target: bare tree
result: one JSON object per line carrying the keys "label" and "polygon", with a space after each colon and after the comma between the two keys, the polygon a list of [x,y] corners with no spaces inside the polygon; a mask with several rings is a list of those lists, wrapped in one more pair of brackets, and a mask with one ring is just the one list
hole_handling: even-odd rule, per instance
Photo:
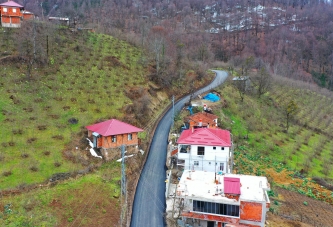
{"label": "bare tree", "polygon": [[297,112],[298,111],[298,107],[295,101],[293,100],[292,100],[288,102],[283,106],[283,111],[285,116],[286,124],[286,131],[288,132],[290,124],[290,122],[293,118]]}
{"label": "bare tree", "polygon": [[18,40],[19,53],[26,63],[27,69],[26,74],[29,81],[32,75],[31,74],[33,66],[38,63],[45,63],[47,58],[46,49],[46,42],[45,40],[46,36],[44,33],[46,30],[43,25],[43,24],[38,22],[34,20],[30,20],[24,22],[19,32]]}
{"label": "bare tree", "polygon": [[260,98],[263,94],[267,93],[271,87],[272,83],[272,78],[268,71],[267,71],[266,67],[262,67],[257,73],[251,80],[254,85],[255,85],[258,97]]}

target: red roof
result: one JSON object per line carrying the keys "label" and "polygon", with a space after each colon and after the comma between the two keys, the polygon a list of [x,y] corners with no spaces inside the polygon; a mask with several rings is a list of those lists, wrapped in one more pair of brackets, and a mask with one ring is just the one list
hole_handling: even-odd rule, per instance
{"label": "red roof", "polygon": [[8,2],[1,3],[0,6],[3,6],[14,7],[25,8],[23,6],[13,1],[6,1]]}
{"label": "red roof", "polygon": [[86,126],[87,129],[91,131],[96,132],[101,135],[104,136],[116,135],[123,134],[138,132],[142,132],[143,130],[141,129],[126,123],[120,121],[115,119],[110,119],[112,120],[109,120],[92,125],[88,126]]}
{"label": "red roof", "polygon": [[224,130],[217,128],[195,128],[197,129],[193,129],[193,133],[192,129],[184,130],[180,136],[177,142],[179,144],[197,145],[218,146],[227,147],[231,147],[231,141],[230,132],[226,130]]}
{"label": "red roof", "polygon": [[240,189],[240,178],[228,177],[224,177],[224,193],[227,194],[235,194],[239,195],[241,194]]}
{"label": "red roof", "polygon": [[194,122],[199,122],[200,120],[200,119],[204,122],[208,122],[212,121],[219,118],[218,117],[218,116],[205,112],[201,112],[194,114],[187,117],[186,119],[196,121]]}

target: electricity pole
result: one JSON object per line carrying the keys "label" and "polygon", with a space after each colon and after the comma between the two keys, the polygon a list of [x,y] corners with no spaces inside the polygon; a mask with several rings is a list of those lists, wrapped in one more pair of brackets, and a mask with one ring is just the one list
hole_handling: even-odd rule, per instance
{"label": "electricity pole", "polygon": [[[121,218],[120,223],[121,221],[121,227],[123,227],[123,225],[124,223],[126,227],[127,225],[127,219],[126,215],[127,205],[127,198],[126,181],[126,175],[125,160],[124,155],[125,157],[125,145],[122,145],[121,148],[122,165],[121,176]],[[123,223],[123,219],[125,219],[126,217],[126,222]]]}

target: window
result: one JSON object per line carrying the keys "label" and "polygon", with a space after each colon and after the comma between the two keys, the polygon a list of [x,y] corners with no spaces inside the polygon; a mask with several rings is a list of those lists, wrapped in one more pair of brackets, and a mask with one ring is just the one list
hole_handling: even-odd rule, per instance
{"label": "window", "polygon": [[204,155],[205,147],[198,147],[197,155]]}
{"label": "window", "polygon": [[216,147],[213,147],[213,150],[216,150]]}
{"label": "window", "polygon": [[3,9],[3,12],[7,12],[7,8],[5,6]]}
{"label": "window", "polygon": [[132,133],[128,134],[128,140],[132,140],[132,134],[130,134]]}
{"label": "window", "polygon": [[199,166],[199,161],[194,161],[194,166]]}
{"label": "window", "polygon": [[190,149],[190,146],[188,145],[180,145],[180,153],[189,153]]}
{"label": "window", "polygon": [[193,201],[193,211],[209,213],[214,214],[230,216],[239,217],[239,206],[237,205],[222,204],[209,202],[194,200]]}
{"label": "window", "polygon": [[220,169],[220,171],[224,171],[224,163],[220,163],[219,171]]}
{"label": "window", "polygon": [[13,8],[12,11],[14,13],[16,13],[16,8]]}
{"label": "window", "polygon": [[221,147],[221,150],[224,150],[224,147]]}
{"label": "window", "polygon": [[113,143],[117,142],[116,141],[116,136],[111,136],[112,142]]}

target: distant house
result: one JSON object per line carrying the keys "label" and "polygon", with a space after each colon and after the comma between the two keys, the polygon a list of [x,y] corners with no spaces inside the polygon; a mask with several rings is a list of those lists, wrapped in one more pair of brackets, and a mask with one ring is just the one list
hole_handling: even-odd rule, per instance
{"label": "distant house", "polygon": [[177,186],[176,197],[182,200],[183,208],[180,212],[183,219],[187,223],[200,223],[200,226],[205,227],[241,226],[254,227],[256,226],[265,227],[266,213],[270,206],[270,201],[267,192],[271,189],[266,177],[260,176],[241,175],[233,174],[221,174],[217,175],[213,172],[185,170]]}
{"label": "distant house", "polygon": [[49,19],[48,17],[49,21],[56,21],[60,23],[60,24],[65,26],[69,26],[69,18],[67,17],[49,17]]}
{"label": "distant house", "polygon": [[234,77],[233,79],[233,83],[240,89],[246,91],[250,89],[251,81],[250,82],[250,77],[248,76],[240,76],[238,77]]}
{"label": "distant house", "polygon": [[11,28],[20,27],[21,25],[21,21],[23,20],[30,19],[34,18],[34,14],[30,12],[26,11],[25,11],[23,6],[13,1],[9,1],[0,4],[0,8],[1,26],[4,27],[13,27]]}
{"label": "distant house", "polygon": [[131,125],[120,121],[115,119],[110,119],[110,120],[87,126],[86,127],[88,130],[88,137],[93,139],[92,140],[95,149],[96,148],[106,149],[119,147],[122,145],[130,146],[133,145],[138,145],[139,141],[138,136],[138,132],[142,132],[144,130]]}
{"label": "distant house", "polygon": [[216,128],[191,128],[182,132],[177,142],[178,146],[177,155],[178,158],[177,165],[182,166],[186,170],[198,170],[222,173],[226,173],[230,172],[230,162],[229,160],[232,155],[231,150],[232,143],[230,133],[229,131]]}
{"label": "distant house", "polygon": [[185,122],[188,123],[189,127],[187,128],[191,128],[193,127],[197,128],[198,127],[213,128],[217,128],[217,124],[218,116],[205,112],[200,112],[189,116],[185,118]]}

